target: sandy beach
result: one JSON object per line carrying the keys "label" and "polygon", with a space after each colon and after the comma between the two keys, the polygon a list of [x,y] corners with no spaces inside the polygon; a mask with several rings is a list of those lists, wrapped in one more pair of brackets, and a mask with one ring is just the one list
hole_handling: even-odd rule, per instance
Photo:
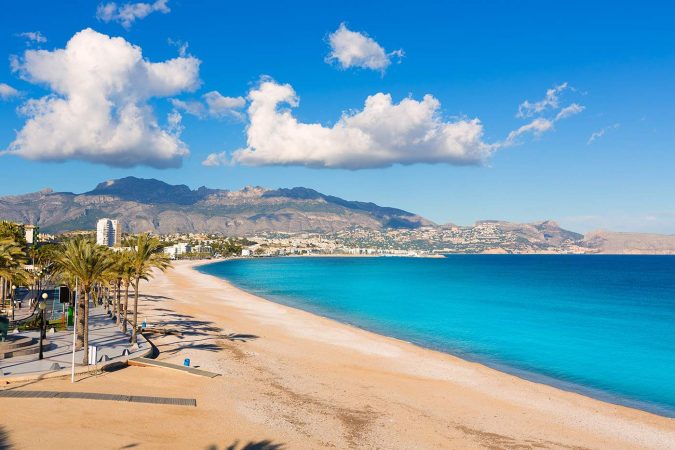
{"label": "sandy beach", "polygon": [[196,262],[178,262],[173,269],[143,285],[140,318],[146,318],[149,327],[171,332],[167,334],[155,333],[148,335],[161,352],[158,359],[178,363],[189,357],[193,366],[223,375],[215,378],[205,378],[166,369],[133,366],[112,372],[80,376],[74,385],[68,380],[56,379],[1,385],[0,389],[78,391],[196,398],[198,407],[142,404],[103,401],[3,398],[0,402],[0,447],[19,448],[230,448],[269,449],[362,448],[374,449],[497,448],[591,448],[596,449],[675,448],[675,420],[621,406],[614,405],[505,374],[482,365],[369,332],[259,298],[234,287],[227,282],[195,271]]}

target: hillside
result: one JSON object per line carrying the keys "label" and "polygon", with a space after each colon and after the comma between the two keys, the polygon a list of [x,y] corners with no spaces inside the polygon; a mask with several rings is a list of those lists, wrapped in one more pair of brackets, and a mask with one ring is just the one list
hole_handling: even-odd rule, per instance
{"label": "hillside", "polygon": [[588,246],[595,248],[599,253],[608,254],[675,254],[675,235],[665,235],[645,233],[615,232],[603,231],[595,231],[585,235],[584,240]]}
{"label": "hillside", "polygon": [[124,232],[154,232],[162,234],[200,232],[236,236],[248,236],[267,233],[319,233],[358,247],[402,248],[455,253],[599,253],[622,254],[675,254],[675,236],[633,233],[592,232],[585,236],[562,228],[552,220],[525,224],[494,220],[481,220],[470,226],[438,225],[414,213],[368,202],[347,200],[302,187],[271,189],[260,187],[247,187],[237,192],[203,187],[193,190],[185,185],[172,185],[159,180],[128,177],[102,182],[90,191],[79,194],[48,189],[29,194],[0,197],[0,219],[39,225],[44,233],[57,233],[75,230],[94,229],[98,219],[105,217],[120,219]]}
{"label": "hillside", "polygon": [[128,177],[101,183],[92,190],[81,194],[55,192],[50,189],[23,195],[0,197],[0,218],[39,225],[43,231],[53,233],[79,229],[93,229],[97,220],[102,217],[116,218],[122,221],[125,232],[137,232],[152,231],[160,233],[189,232],[221,233],[227,235],[247,235],[263,232],[334,232],[353,226],[371,229],[400,228],[415,228],[434,224],[415,214],[395,208],[382,207],[372,203],[349,201],[302,187],[272,190],[259,187],[249,187],[236,191],[201,188],[193,190],[184,185],[172,185],[157,180]]}

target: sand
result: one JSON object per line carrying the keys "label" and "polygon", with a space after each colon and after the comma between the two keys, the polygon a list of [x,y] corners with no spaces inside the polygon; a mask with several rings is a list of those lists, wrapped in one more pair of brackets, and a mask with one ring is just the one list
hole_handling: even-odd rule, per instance
{"label": "sand", "polygon": [[215,378],[205,378],[161,368],[131,367],[108,373],[80,377],[74,385],[67,380],[48,380],[0,386],[4,389],[78,391],[196,398],[197,407],[64,399],[0,399],[0,443],[19,448],[218,448],[248,449],[379,448],[383,449],[488,448],[675,448],[675,420],[604,402],[518,378],[475,363],[362,330],[248,294],[219,279],[193,271],[194,262],[178,262],[174,269],[142,285],[141,317],[146,317],[150,327],[172,330],[175,334],[149,336],[161,351],[159,359],[180,363],[188,356],[194,367],[223,374]]}

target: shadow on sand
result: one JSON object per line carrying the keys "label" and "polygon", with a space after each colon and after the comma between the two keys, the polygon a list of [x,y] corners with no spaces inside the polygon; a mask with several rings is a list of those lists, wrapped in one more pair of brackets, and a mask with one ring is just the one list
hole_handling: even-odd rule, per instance
{"label": "shadow on sand", "polygon": [[12,447],[10,443],[8,433],[6,432],[4,427],[0,426],[0,450],[8,450],[12,449]]}
{"label": "shadow on sand", "polygon": [[[216,340],[227,340],[233,342],[246,342],[260,338],[256,335],[232,332],[228,333],[212,321],[198,320],[191,316],[177,313],[169,309],[157,306],[153,311],[159,315],[155,318],[150,316],[150,326],[146,333],[161,335],[174,339],[165,339],[155,343],[158,352],[169,355],[178,353],[184,350],[203,350],[213,352],[218,352],[222,350],[222,346],[218,344]],[[143,299],[153,297],[154,301],[171,297],[141,295]]]}
{"label": "shadow on sand", "polygon": [[[223,450],[284,450],[284,444],[280,444],[274,443],[269,440],[264,440],[256,442],[253,441],[240,445],[238,440],[233,443],[223,448]],[[206,448],[206,450],[219,450],[220,447],[216,445],[211,445]]]}

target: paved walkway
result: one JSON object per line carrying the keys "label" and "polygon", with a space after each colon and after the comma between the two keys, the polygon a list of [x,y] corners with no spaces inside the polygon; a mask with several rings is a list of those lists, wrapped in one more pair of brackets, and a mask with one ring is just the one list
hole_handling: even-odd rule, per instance
{"label": "paved walkway", "polygon": [[[32,307],[30,303],[30,298],[35,296],[32,291],[27,294],[17,304],[21,303],[21,307],[16,307],[14,310],[14,317],[12,320],[12,309],[9,300],[2,309],[2,313],[8,316],[12,322],[20,322],[29,318],[30,316],[39,314],[39,310],[33,305]],[[45,314],[47,320],[53,320],[61,318],[65,311],[65,306],[54,300],[47,300]]]}
{"label": "paved walkway", "polygon": [[[72,353],[72,329],[68,331],[59,332],[48,334],[44,344],[46,349],[43,360],[38,360],[38,353],[5,359],[0,359],[0,376],[14,377],[42,372],[48,373],[71,367]],[[131,358],[145,355],[150,349],[150,345],[140,333],[138,337],[138,349],[133,351],[129,342],[130,331],[126,334],[122,333],[112,319],[108,316],[102,306],[90,309],[89,326],[89,345],[97,346],[98,360],[106,356],[110,359],[121,358],[125,349],[132,353],[124,358]],[[78,350],[75,354],[76,369],[87,367],[81,364],[84,354],[84,350]],[[39,331],[21,332],[17,335],[39,338]],[[53,368],[55,363],[59,365],[59,369]]]}
{"label": "paved walkway", "polygon": [[117,401],[158,404],[186,406],[192,406],[196,407],[196,399],[188,398],[164,397],[113,394],[84,392],[39,391],[9,390],[4,390],[0,392],[0,398],[60,398]]}
{"label": "paved walkway", "polygon": [[220,376],[220,374],[203,370],[176,364],[140,357],[129,362],[130,365],[140,366],[142,367],[146,366],[166,368],[204,377],[213,378]]}

